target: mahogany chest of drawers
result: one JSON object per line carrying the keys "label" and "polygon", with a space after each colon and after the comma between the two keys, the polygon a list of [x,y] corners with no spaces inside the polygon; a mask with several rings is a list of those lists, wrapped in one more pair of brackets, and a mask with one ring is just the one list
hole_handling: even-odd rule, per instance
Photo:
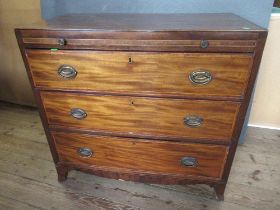
{"label": "mahogany chest of drawers", "polygon": [[74,169],[109,178],[161,184],[192,184],[201,183],[211,185],[215,190],[218,198],[222,199],[241,130],[260,62],[267,34],[266,30],[232,14],[144,14],[102,14],[98,15],[71,15],[59,17],[52,20],[45,26],[16,29],[17,38],[38,106],[51,151],[57,170],[59,181],[65,181],[68,171]]}

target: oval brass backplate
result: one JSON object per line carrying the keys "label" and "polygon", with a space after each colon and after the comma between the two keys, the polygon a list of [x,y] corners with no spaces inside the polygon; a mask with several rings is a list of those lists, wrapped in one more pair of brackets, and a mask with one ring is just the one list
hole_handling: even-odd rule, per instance
{"label": "oval brass backplate", "polygon": [[188,156],[181,158],[181,163],[183,166],[190,167],[196,167],[198,164],[198,162],[196,158],[192,157],[186,157]]}
{"label": "oval brass backplate", "polygon": [[75,118],[78,119],[83,119],[87,117],[87,115],[86,111],[82,110],[84,109],[76,108],[72,108],[70,111],[70,115]]}
{"label": "oval brass backplate", "polygon": [[77,75],[77,70],[73,67],[69,65],[63,65],[58,68],[58,72],[59,76],[60,76],[65,79],[72,79],[76,77]]}
{"label": "oval brass backplate", "polygon": [[183,121],[185,122],[183,123],[189,127],[197,127],[201,126],[201,125],[203,122],[203,118],[199,117],[200,116],[191,115],[190,116],[186,116]]}
{"label": "oval brass backplate", "polygon": [[212,76],[210,72],[206,70],[196,70],[198,71],[194,71],[189,74],[189,79],[193,84],[200,85],[205,85],[212,81]]}
{"label": "oval brass backplate", "polygon": [[92,156],[93,155],[93,151],[91,149],[84,147],[80,148],[79,149],[78,147],[77,152],[79,156],[88,158]]}

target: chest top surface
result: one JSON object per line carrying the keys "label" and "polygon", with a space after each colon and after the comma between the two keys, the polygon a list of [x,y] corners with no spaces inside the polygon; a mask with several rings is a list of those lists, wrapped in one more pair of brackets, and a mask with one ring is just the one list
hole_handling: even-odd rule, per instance
{"label": "chest top surface", "polygon": [[229,13],[184,14],[130,14],[104,13],[102,14],[74,14],[56,17],[43,24],[34,24],[30,27],[24,27],[23,29],[27,28],[38,29],[56,30],[60,29],[87,30],[101,31],[105,30],[114,31],[264,31],[265,29],[251,22],[236,15]]}

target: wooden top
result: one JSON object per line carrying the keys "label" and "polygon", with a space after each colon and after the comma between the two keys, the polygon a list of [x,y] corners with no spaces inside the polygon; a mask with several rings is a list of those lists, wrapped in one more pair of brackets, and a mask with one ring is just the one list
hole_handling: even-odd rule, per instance
{"label": "wooden top", "polygon": [[230,13],[186,14],[122,14],[104,13],[102,14],[75,14],[62,16],[49,20],[45,27],[41,24],[37,26],[33,25],[27,28],[38,29],[50,29],[48,30],[67,29],[91,30],[102,31],[106,30],[115,31],[264,31],[265,29],[236,15]]}

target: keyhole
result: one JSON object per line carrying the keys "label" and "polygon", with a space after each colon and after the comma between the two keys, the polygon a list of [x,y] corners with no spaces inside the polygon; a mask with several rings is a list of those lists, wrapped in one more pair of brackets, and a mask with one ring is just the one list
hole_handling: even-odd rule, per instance
{"label": "keyhole", "polygon": [[129,57],[128,62],[129,64],[133,64],[131,63],[133,62],[131,57]]}
{"label": "keyhole", "polygon": [[134,105],[134,100],[132,99],[130,99],[129,102],[130,105]]}

